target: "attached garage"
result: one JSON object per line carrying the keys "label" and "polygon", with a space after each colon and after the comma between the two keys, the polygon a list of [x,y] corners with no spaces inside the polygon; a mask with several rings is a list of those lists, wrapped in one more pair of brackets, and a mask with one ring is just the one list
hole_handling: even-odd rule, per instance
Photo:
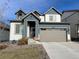
{"label": "attached garage", "polygon": [[66,30],[56,29],[41,29],[40,32],[40,41],[43,42],[66,42],[67,40],[67,35]]}

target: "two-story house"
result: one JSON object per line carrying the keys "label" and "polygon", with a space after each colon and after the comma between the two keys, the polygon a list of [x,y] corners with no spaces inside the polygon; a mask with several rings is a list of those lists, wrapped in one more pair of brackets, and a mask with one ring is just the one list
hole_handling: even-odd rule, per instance
{"label": "two-story house", "polygon": [[22,37],[33,38],[31,39],[36,38],[40,41],[45,42],[61,42],[70,41],[71,40],[70,33],[70,24],[68,23],[62,23],[61,20],[61,13],[59,12],[54,8],[50,8],[49,10],[42,15],[36,11],[34,11],[30,13],[26,13],[21,10],[20,10],[15,13],[17,17],[16,20],[12,20],[10,24],[10,40],[18,40],[22,38]]}

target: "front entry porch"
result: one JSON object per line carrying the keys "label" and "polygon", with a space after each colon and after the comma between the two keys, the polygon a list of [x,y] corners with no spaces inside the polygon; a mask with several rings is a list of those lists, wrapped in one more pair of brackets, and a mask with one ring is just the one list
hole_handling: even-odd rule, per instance
{"label": "front entry porch", "polygon": [[36,29],[35,25],[36,27],[35,21],[28,21],[27,24],[27,37],[32,38],[36,37],[35,36],[35,27]]}

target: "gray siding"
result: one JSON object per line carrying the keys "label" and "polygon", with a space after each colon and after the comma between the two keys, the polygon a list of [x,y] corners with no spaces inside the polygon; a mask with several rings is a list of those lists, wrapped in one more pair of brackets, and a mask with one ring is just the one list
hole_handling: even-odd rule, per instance
{"label": "gray siding", "polygon": [[24,29],[25,33],[24,31],[25,35],[23,36],[27,36],[27,22],[30,21],[35,21],[36,25],[35,27],[36,27],[35,31],[35,35],[37,38],[39,31],[39,23],[38,19],[37,19],[32,15],[30,14],[29,16],[24,19]]}
{"label": "gray siding", "polygon": [[40,24],[40,28],[60,28],[70,30],[70,25],[64,25],[62,24],[63,25],[57,24],[52,24],[54,25],[50,24],[42,24],[44,25]]}
{"label": "gray siding", "polygon": [[63,19],[67,18],[68,17],[74,13],[75,12],[65,12],[67,13],[63,13],[62,16],[62,21],[65,21]]}
{"label": "gray siding", "polygon": [[52,8],[48,10],[45,14],[59,14],[59,12],[53,8]]}
{"label": "gray siding", "polygon": [[[77,38],[77,28],[76,24],[79,24],[79,13],[75,12],[77,13],[75,13],[69,17],[64,19],[62,19],[64,23],[65,22],[70,23],[71,33],[71,37],[73,38]],[[62,17],[65,17],[64,13]]]}
{"label": "gray siding", "polygon": [[0,41],[9,41],[9,31],[6,31],[2,29],[0,29]]}

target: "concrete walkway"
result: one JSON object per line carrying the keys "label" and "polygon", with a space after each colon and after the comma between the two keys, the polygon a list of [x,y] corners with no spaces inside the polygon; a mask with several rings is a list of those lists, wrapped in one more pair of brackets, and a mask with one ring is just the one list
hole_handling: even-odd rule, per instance
{"label": "concrete walkway", "polygon": [[47,52],[47,53],[50,58],[51,59],[79,59],[79,44],[78,43],[70,42],[64,42],[60,43],[62,42],[58,43],[54,42],[50,42],[46,43],[44,42],[42,43]]}

